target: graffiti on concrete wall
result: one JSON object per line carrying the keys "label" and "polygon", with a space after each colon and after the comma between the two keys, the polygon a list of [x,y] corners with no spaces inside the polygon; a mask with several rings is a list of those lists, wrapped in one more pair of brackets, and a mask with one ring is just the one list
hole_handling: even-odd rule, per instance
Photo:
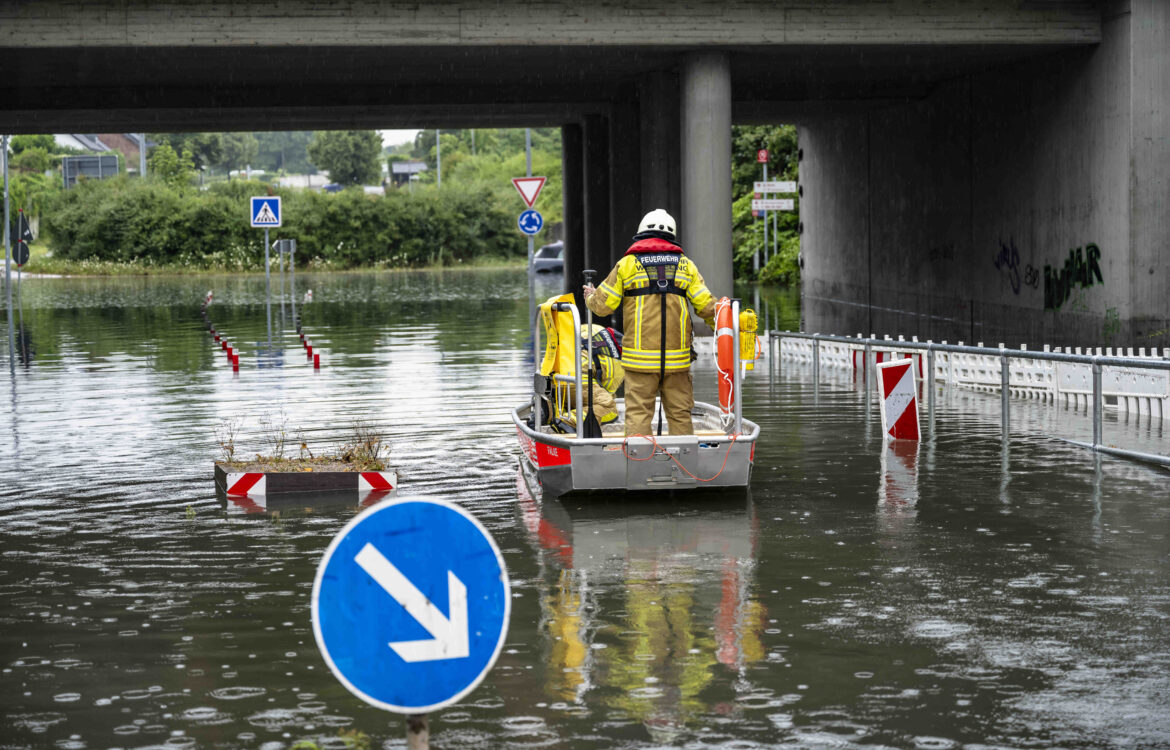
{"label": "graffiti on concrete wall", "polygon": [[1070,250],[1062,268],[1056,269],[1049,265],[1044,265],[1044,309],[1059,310],[1067,300],[1075,288],[1088,288],[1096,283],[1104,284],[1099,264],[1101,252],[1097,245],[1090,243],[1083,248],[1079,247]]}
{"label": "graffiti on concrete wall", "polygon": [[1028,263],[1024,269],[1022,279],[1020,269],[1020,254],[1013,237],[1006,244],[1000,239],[999,250],[993,261],[994,265],[1008,281],[1014,294],[1019,295],[1021,288],[1021,283],[1034,289],[1039,289],[1039,269]]}
{"label": "graffiti on concrete wall", "polygon": [[1019,266],[1020,262],[1019,252],[1015,245],[1013,237],[1006,245],[1001,239],[999,243],[1000,249],[993,262],[995,267],[1006,277],[1014,293],[1018,295],[1020,291],[1021,278]]}
{"label": "graffiti on concrete wall", "polygon": [[1029,263],[1026,267],[1024,281],[1024,283],[1034,289],[1038,289],[1039,285],[1039,269]]}

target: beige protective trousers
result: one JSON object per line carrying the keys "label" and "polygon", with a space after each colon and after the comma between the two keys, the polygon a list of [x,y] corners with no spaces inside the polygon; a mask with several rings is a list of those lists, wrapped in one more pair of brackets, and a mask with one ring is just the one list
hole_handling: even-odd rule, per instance
{"label": "beige protective trousers", "polygon": [[652,425],[656,396],[661,393],[664,411],[671,435],[693,435],[693,424],[690,413],[694,404],[692,375],[689,369],[666,373],[659,390],[660,373],[656,372],[640,372],[627,369],[625,373],[625,432],[626,436],[655,434],[657,425]]}

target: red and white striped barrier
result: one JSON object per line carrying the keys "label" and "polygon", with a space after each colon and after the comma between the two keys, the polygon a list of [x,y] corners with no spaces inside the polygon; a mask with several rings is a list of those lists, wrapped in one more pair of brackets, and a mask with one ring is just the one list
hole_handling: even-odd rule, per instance
{"label": "red and white striped barrier", "polygon": [[226,480],[226,495],[242,496],[251,494],[260,495],[266,494],[266,475],[262,472],[255,472],[251,473],[228,473]]}
{"label": "red and white striped barrier", "polygon": [[386,491],[395,489],[397,482],[397,477],[396,472],[360,472],[358,476],[358,490]]}
{"label": "red and white striped barrier", "polygon": [[917,399],[917,390],[913,360],[903,359],[877,365],[880,394],[880,408],[883,431],[886,440],[920,440]]}
{"label": "red and white striped barrier", "polygon": [[263,472],[230,473],[224,471],[222,484],[227,496],[261,496],[287,493],[352,491],[357,492],[385,492],[397,489],[398,480],[396,471],[376,471],[372,472]]}

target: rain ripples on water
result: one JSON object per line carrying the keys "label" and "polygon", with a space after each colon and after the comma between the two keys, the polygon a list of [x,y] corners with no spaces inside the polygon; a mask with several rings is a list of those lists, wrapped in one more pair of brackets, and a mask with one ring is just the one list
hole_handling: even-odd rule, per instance
{"label": "rain ripples on water", "polygon": [[[262,277],[24,280],[22,358],[3,383],[0,511],[1,745],[19,747],[157,746],[286,748],[303,739],[337,749],[368,735],[374,747],[403,739],[402,722],[358,701],[337,682],[315,649],[309,599],[316,565],[330,539],[360,507],[310,500],[269,507],[217,498],[210,478],[219,425],[238,418],[237,452],[244,456],[269,449],[259,420],[285,418],[289,432],[315,452],[331,450],[359,420],[384,431],[405,492],[453,499],[473,512],[495,536],[508,564],[514,595],[511,627],[495,669],[463,702],[430,717],[435,747],[1104,747],[1170,745],[1169,494],[1166,472],[1087,454],[1052,437],[1084,438],[1092,427],[1085,416],[1032,403],[1014,403],[1012,440],[1001,441],[997,397],[958,392],[939,399],[936,432],[913,449],[882,449],[879,423],[850,376],[826,372],[816,393],[807,367],[760,365],[745,384],[745,413],[762,426],[751,496],[619,498],[558,502],[534,498],[517,472],[518,449],[508,414],[530,383],[524,276],[514,271],[297,275],[314,300],[297,308],[324,367],[314,373],[293,332],[290,306],[274,307],[270,348]],[[1108,419],[1105,432],[1123,447],[1166,453],[1161,427]],[[238,379],[202,327],[197,309],[208,287],[216,292],[208,314],[241,354]],[[759,307],[780,328],[799,328],[799,300],[765,290]],[[715,382],[709,363],[696,364],[698,398],[713,401]],[[560,278],[540,282],[543,297],[559,290]]]}

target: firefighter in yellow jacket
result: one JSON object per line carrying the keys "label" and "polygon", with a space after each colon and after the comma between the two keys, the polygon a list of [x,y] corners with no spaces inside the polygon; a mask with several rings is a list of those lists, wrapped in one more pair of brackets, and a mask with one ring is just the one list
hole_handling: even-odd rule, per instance
{"label": "firefighter in yellow jacket", "polygon": [[[625,435],[649,435],[656,396],[660,394],[671,435],[693,435],[693,425],[690,413],[694,403],[691,371],[693,331],[689,306],[710,326],[714,328],[715,298],[707,288],[696,265],[686,257],[677,241],[676,222],[665,210],[657,209],[643,216],[632,245],[597,289],[587,283],[584,288],[585,301],[596,315],[609,315],[624,301],[623,313],[625,326],[621,360],[625,371]],[[663,434],[660,417],[657,434]]]}
{"label": "firefighter in yellow jacket", "polygon": [[[624,370],[621,362],[622,334],[612,328],[593,324],[592,337],[593,360],[590,364],[587,349],[587,341],[591,333],[588,325],[582,324],[580,328],[582,342],[581,361],[582,372],[587,374],[591,367],[593,371],[593,412],[601,426],[613,424],[618,418],[617,404],[614,395],[624,378]],[[567,384],[564,389],[563,407],[558,415],[558,419],[569,433],[575,430],[575,411],[571,403],[572,390]]]}

